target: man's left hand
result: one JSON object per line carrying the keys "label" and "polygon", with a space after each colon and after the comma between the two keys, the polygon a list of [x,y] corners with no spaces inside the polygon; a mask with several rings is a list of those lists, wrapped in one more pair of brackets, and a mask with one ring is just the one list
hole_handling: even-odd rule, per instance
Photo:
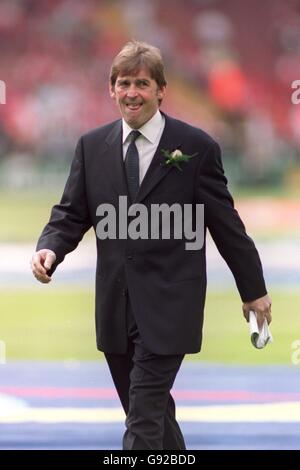
{"label": "man's left hand", "polygon": [[248,323],[249,319],[249,312],[254,311],[257,317],[257,321],[259,329],[262,328],[265,317],[269,325],[272,319],[271,314],[271,307],[272,301],[268,294],[262,297],[250,302],[246,302],[242,305],[244,316]]}

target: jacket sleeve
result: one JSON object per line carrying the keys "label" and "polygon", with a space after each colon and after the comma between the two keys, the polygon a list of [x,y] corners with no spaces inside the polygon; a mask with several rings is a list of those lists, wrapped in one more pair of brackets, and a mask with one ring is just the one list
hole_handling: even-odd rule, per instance
{"label": "jacket sleeve", "polygon": [[50,219],[48,223],[45,227],[37,243],[37,250],[44,249],[50,249],[54,251],[57,257],[54,265],[49,273],[51,276],[58,264],[62,262],[67,253],[73,251],[81,240],[84,234],[91,226],[91,222],[88,209],[86,193],[84,165],[82,139],[80,139],[77,145],[74,158],[71,167],[70,172],[60,203],[56,205],[52,208]]}
{"label": "jacket sleeve", "polygon": [[253,241],[247,234],[243,223],[238,213],[234,207],[233,199],[227,188],[227,180],[225,176],[222,164],[220,146],[213,140],[206,152],[199,160],[196,178],[196,202],[204,204],[204,212],[205,224],[208,228],[213,239],[220,253],[229,267],[235,279],[242,301],[245,302],[254,300],[267,294],[260,258]]}

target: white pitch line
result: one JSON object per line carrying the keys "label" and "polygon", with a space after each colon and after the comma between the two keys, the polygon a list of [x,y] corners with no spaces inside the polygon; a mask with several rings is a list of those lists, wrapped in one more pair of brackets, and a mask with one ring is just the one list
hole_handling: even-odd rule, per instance
{"label": "white pitch line", "polygon": [[[189,407],[177,407],[177,417],[179,421],[190,422],[220,422],[227,423],[250,422],[275,422],[290,423],[300,422],[300,402],[285,402],[286,403],[250,404],[217,406]],[[68,423],[72,422],[85,423],[113,423],[124,422],[125,416],[122,408],[29,408],[1,410],[0,419],[0,424],[26,423],[30,422],[45,423]]]}
{"label": "white pitch line", "polygon": [[176,413],[179,420],[193,422],[222,422],[226,423],[251,422],[300,422],[300,402],[282,402],[278,403],[229,405],[200,407],[180,407]]}

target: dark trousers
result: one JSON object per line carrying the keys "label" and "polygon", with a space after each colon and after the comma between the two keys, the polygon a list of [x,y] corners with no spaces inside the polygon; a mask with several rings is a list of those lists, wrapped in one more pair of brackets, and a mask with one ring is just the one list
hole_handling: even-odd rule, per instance
{"label": "dark trousers", "polygon": [[184,439],[175,417],[175,404],[170,392],[184,355],[156,355],[146,349],[140,336],[136,325],[131,307],[128,300],[127,316],[128,348],[126,354],[105,354],[106,359],[126,416],[126,431],[123,438],[123,450],[143,450],[148,449],[163,450],[181,450],[185,449]]}

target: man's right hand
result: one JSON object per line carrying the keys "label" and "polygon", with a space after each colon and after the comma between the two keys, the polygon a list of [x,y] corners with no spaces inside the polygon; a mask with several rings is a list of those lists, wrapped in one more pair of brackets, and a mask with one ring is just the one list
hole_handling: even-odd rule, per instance
{"label": "man's right hand", "polygon": [[37,280],[43,283],[48,283],[51,281],[51,277],[46,273],[52,266],[56,259],[56,254],[52,250],[46,249],[42,249],[33,254],[31,261],[31,267],[33,274]]}

